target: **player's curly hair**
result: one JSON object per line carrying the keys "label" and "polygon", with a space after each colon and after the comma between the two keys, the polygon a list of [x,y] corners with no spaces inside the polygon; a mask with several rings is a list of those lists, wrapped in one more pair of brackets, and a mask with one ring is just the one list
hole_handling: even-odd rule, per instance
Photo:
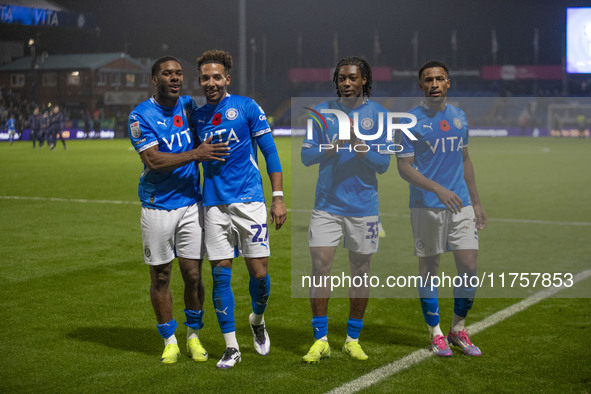
{"label": "player's curly hair", "polygon": [[431,60],[422,65],[418,72],[419,81],[421,78],[422,74],[425,69],[434,68],[442,68],[445,72],[446,75],[449,79],[449,70],[447,66],[447,65],[440,61],[435,60]]}
{"label": "player's curly hair", "polygon": [[360,57],[353,56],[351,57],[347,57],[340,60],[335,69],[333,76],[333,81],[337,90],[337,95],[341,96],[340,95],[338,89],[338,76],[339,70],[342,66],[353,65],[358,67],[360,71],[362,78],[366,78],[366,83],[363,87],[363,95],[367,97],[371,96],[372,80],[372,71],[370,66],[368,62],[364,59]]}
{"label": "player's curly hair", "polygon": [[155,61],[152,67],[152,77],[156,76],[160,70],[162,64],[168,61],[174,61],[180,64],[180,63],[177,58],[176,58],[172,56],[164,56],[162,57],[161,57]]}
{"label": "player's curly hair", "polygon": [[201,56],[196,59],[196,63],[198,70],[203,64],[210,63],[218,63],[224,66],[226,74],[228,73],[232,66],[232,56],[227,52],[222,50],[214,49],[205,51]]}

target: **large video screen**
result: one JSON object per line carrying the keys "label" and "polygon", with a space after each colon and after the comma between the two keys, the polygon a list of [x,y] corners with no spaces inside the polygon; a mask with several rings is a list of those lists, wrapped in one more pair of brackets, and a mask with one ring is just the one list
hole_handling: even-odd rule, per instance
{"label": "large video screen", "polygon": [[579,73],[584,74],[591,73],[591,7],[586,8],[580,7],[578,8],[567,8],[567,21],[566,44],[566,69],[567,73]]}

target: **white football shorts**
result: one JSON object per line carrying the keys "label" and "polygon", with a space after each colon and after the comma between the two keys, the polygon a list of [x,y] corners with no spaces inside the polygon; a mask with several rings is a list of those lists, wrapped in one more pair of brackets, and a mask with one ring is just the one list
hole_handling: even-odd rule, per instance
{"label": "white football shorts", "polygon": [[203,259],[204,255],[203,218],[203,209],[200,203],[169,211],[142,207],[141,212],[141,224],[145,263],[149,265],[159,265],[169,263],[176,257],[192,259]]}
{"label": "white football shorts", "polygon": [[337,215],[319,210],[313,210],[309,228],[308,239],[310,247],[315,247],[338,246],[342,237],[343,239],[343,246],[353,252],[361,254],[372,254],[378,252],[379,242],[378,216],[352,217]]}
{"label": "white football shorts", "polygon": [[414,250],[414,254],[420,257],[435,256],[447,251],[462,250],[478,250],[478,237],[474,211],[472,205],[463,207],[459,214],[454,214],[447,209],[425,208],[411,208],[411,222],[415,245]]}
{"label": "white football shorts", "polygon": [[262,202],[249,202],[247,203],[236,203],[224,205],[206,206],[204,223],[205,233],[205,242],[208,258],[211,261],[230,259],[237,257],[238,253],[247,258],[258,258],[270,256],[266,205]]}

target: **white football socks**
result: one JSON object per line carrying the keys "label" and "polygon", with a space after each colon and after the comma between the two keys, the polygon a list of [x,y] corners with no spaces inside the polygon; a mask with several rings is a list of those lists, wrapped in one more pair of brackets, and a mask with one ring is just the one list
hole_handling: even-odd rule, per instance
{"label": "white football socks", "polygon": [[225,342],[226,342],[226,348],[234,348],[238,350],[239,350],[239,348],[236,337],[235,331],[232,332],[223,334]]}
{"label": "white football socks", "polygon": [[176,337],[174,334],[168,338],[164,339],[164,343],[166,347],[168,345],[171,344],[178,344],[177,341]]}
{"label": "white football socks", "polygon": [[441,329],[439,324],[435,325],[437,326],[432,326],[428,325],[430,336],[432,338],[436,337],[438,335],[442,335],[443,337],[443,333]]}
{"label": "white football socks", "polygon": [[466,318],[465,317],[461,317],[455,314],[454,315],[451,330],[453,333],[457,333],[465,329],[465,322]]}
{"label": "white football socks", "polygon": [[260,325],[264,323],[264,314],[260,314],[251,313],[249,316],[249,321],[251,325]]}
{"label": "white football socks", "polygon": [[194,338],[199,338],[199,330],[194,329],[190,327],[188,327],[187,330],[187,341],[188,341]]}

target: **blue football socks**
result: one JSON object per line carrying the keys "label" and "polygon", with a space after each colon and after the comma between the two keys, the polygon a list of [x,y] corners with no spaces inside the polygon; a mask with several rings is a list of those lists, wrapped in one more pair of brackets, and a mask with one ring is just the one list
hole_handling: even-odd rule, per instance
{"label": "blue football socks", "polygon": [[249,292],[251,297],[252,309],[254,314],[259,315],[263,315],[266,308],[270,292],[270,279],[268,273],[264,278],[257,279],[250,275],[249,288]]}
{"label": "blue football socks", "polygon": [[217,266],[212,269],[213,285],[213,302],[219,325],[224,334],[235,331],[235,326],[234,311],[235,303],[231,285],[232,268],[230,268]]}

